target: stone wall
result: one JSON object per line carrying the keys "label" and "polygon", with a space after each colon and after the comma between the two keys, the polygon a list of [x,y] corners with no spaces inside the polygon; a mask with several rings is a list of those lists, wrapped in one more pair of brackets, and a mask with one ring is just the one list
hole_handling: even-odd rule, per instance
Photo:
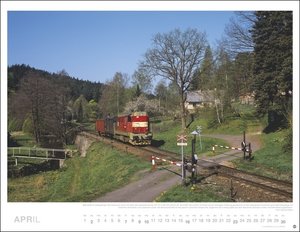
{"label": "stone wall", "polygon": [[79,133],[76,137],[75,142],[75,144],[77,148],[81,155],[81,157],[86,157],[86,153],[91,144],[96,140],[89,138],[84,135],[80,134]]}

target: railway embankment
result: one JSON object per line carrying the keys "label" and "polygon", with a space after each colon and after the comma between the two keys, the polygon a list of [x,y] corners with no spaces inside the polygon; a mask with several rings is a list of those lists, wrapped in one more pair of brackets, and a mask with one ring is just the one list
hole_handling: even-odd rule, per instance
{"label": "railway embankment", "polygon": [[84,134],[81,133],[77,135],[75,140],[75,144],[79,152],[81,157],[86,157],[87,151],[89,147],[90,147],[92,143],[96,141],[96,139],[92,137],[89,137]]}

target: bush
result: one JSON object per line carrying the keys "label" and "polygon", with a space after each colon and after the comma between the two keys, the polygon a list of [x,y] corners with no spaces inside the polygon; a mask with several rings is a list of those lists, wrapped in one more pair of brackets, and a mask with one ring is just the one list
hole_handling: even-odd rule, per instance
{"label": "bush", "polygon": [[220,125],[218,121],[216,120],[218,119],[210,119],[207,124],[207,129],[215,129]]}
{"label": "bush", "polygon": [[15,118],[9,118],[8,121],[8,130],[9,132],[14,131],[20,131],[22,128],[22,122],[19,120]]}
{"label": "bush", "polygon": [[33,134],[34,132],[33,128],[33,124],[32,120],[30,116],[27,116],[24,122],[22,127],[22,131],[25,133],[28,133]]}
{"label": "bush", "polygon": [[284,152],[291,152],[293,148],[293,132],[292,128],[289,128],[286,135],[285,136],[284,143],[282,148]]}

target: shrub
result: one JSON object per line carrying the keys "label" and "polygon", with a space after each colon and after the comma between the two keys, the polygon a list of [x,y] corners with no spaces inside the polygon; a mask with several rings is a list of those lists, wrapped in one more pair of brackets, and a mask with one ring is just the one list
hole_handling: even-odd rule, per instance
{"label": "shrub", "polygon": [[34,132],[33,128],[33,124],[32,120],[30,116],[27,116],[24,122],[22,127],[22,131],[25,133],[28,133],[33,134]]}
{"label": "shrub", "polygon": [[15,118],[9,118],[8,121],[8,130],[9,132],[14,131],[20,131],[22,128],[22,122],[19,120]]}
{"label": "shrub", "polygon": [[291,152],[293,148],[293,132],[292,128],[289,128],[285,136],[284,143],[282,148],[284,152]]}

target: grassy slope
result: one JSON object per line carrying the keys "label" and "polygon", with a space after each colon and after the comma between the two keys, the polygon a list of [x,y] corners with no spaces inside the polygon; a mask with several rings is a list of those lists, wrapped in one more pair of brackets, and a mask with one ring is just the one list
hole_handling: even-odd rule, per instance
{"label": "grassy slope", "polygon": [[285,138],[286,138],[287,130],[283,130],[274,133],[266,134],[262,134],[263,143],[263,147],[259,150],[253,154],[255,158],[250,162],[246,162],[242,160],[235,160],[234,162],[237,168],[245,170],[251,172],[275,178],[287,180],[292,181],[292,163],[293,165],[292,156],[292,152],[284,152],[282,148],[283,143]]}
{"label": "grassy slope", "polygon": [[[276,178],[293,181],[291,180],[292,173],[292,152],[283,152],[282,149],[283,142],[286,136],[287,131],[283,130],[278,132],[267,134],[263,134],[259,137],[262,139],[262,149],[254,153],[255,159],[250,162],[241,160],[237,160],[233,161],[237,168],[251,172]],[[197,128],[196,126],[201,125],[203,129],[203,133],[209,134],[214,133],[238,135],[243,133],[244,129],[248,133],[261,131],[263,127],[263,123],[254,116],[254,108],[246,105],[236,105],[237,109],[240,114],[240,117],[236,117],[228,118],[226,122],[220,126],[209,127],[209,116],[203,112],[203,116],[196,119],[191,126],[190,132]],[[188,188],[181,186],[177,186],[162,194],[156,201],[173,201],[184,202],[188,201],[205,202],[230,201],[230,199],[225,197],[221,197],[215,193],[214,189],[207,188],[200,191],[187,191]],[[176,129],[171,127],[175,134]]]}
{"label": "grassy slope", "polygon": [[[177,146],[176,136],[179,134],[181,130],[180,123],[172,121],[165,121],[159,123],[153,124],[153,131],[154,137],[153,135],[154,140],[160,141],[164,141],[164,144],[159,147],[161,149],[171,151],[176,153],[181,154],[181,146]],[[201,140],[202,150],[200,148],[200,140],[198,136],[196,138],[196,152],[199,157],[204,155],[208,156],[215,155],[218,153],[213,154],[212,149],[213,144],[225,145],[229,145],[225,141],[218,139],[210,138],[201,136]],[[194,136],[190,133],[196,129],[197,121],[192,124],[191,128],[187,130],[188,146],[184,146],[184,154],[188,156],[191,155],[191,142]]]}
{"label": "grassy slope", "polygon": [[36,143],[34,139],[33,135],[27,133],[21,132],[23,131],[20,131],[16,132],[12,132],[11,135],[12,139],[16,141],[17,142],[19,146],[26,147],[31,147],[36,146]]}
{"label": "grassy slope", "polygon": [[174,187],[170,190],[161,194],[156,200],[156,201],[161,202],[229,202],[231,201],[229,197],[218,195],[218,191],[208,186],[202,189],[193,188],[180,185]]}
{"label": "grassy slope", "polygon": [[108,146],[103,145],[102,143],[94,143],[90,148],[86,158],[79,157],[75,157],[66,161],[66,166],[62,169],[55,171],[44,172],[39,174],[15,179],[8,179],[8,201],[24,202],[41,201],[61,202],[64,201],[89,201],[105,193],[118,188],[129,182],[136,172],[149,167],[149,163],[129,154],[123,153],[115,150]]}

